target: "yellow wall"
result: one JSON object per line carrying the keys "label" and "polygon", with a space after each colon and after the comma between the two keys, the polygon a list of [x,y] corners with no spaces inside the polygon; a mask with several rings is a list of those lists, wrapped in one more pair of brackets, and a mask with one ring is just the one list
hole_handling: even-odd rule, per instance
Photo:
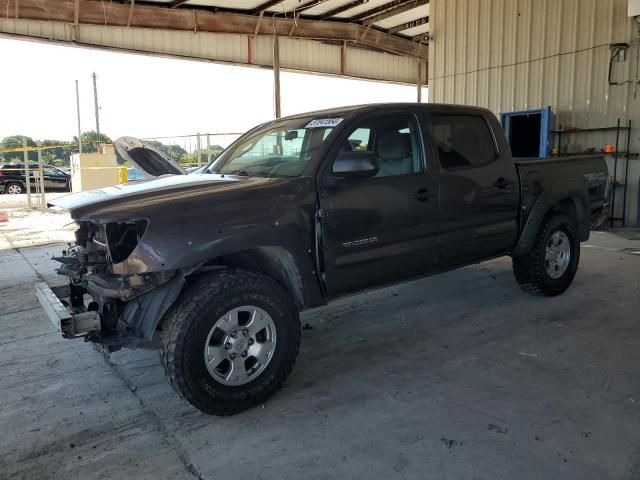
{"label": "yellow wall", "polygon": [[120,170],[117,165],[116,156],[112,145],[101,145],[98,152],[92,153],[74,154],[71,158],[72,192],[77,192],[112,186],[121,183]]}

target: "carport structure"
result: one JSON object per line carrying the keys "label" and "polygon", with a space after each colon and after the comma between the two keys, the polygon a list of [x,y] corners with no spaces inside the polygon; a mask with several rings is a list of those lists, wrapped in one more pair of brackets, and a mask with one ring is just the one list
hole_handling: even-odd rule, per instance
{"label": "carport structure", "polygon": [[422,99],[422,86],[426,84],[429,0],[155,0],[151,1],[129,0],[117,1],[59,0],[44,2],[37,0],[0,0],[0,33],[13,37],[42,40],[126,51],[270,68],[274,70],[274,92],[276,116],[280,116],[280,69],[417,85],[417,101]]}

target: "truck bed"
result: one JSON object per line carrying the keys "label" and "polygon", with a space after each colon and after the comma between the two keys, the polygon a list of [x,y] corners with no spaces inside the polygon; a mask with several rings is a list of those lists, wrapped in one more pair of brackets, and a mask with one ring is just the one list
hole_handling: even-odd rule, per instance
{"label": "truck bed", "polygon": [[521,184],[521,194],[522,218],[526,219],[540,194],[554,188],[554,185],[562,185],[565,189],[573,183],[582,188],[581,181],[587,185],[592,214],[603,209],[605,201],[605,192],[608,179],[608,171],[604,156],[577,156],[558,158],[540,158],[514,159]]}

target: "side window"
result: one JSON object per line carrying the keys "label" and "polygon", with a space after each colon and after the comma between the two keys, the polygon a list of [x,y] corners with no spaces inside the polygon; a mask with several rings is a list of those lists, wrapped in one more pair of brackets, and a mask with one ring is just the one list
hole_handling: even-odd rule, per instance
{"label": "side window", "polygon": [[368,152],[374,155],[378,163],[379,171],[376,177],[397,176],[422,172],[424,168],[423,156],[418,127],[413,117],[406,115],[404,116],[377,118],[365,121],[350,132],[343,146],[341,151]]}
{"label": "side window", "polygon": [[441,168],[448,170],[485,165],[491,163],[497,159],[497,152],[492,134],[486,121],[483,117],[475,115],[434,115],[431,122],[432,132],[438,152]]}
{"label": "side window", "polygon": [[43,172],[44,175],[49,176],[62,176],[63,174],[61,171],[53,167],[44,167]]}
{"label": "side window", "polygon": [[358,128],[349,136],[348,140],[350,147],[353,151],[360,151],[365,152],[369,151],[369,147],[371,142],[371,128]]}

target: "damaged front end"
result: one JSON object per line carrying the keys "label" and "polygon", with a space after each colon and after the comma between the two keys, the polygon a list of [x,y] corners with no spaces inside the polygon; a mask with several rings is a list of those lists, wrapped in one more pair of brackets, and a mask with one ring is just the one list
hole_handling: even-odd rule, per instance
{"label": "damaged front end", "polygon": [[[159,321],[178,296],[185,282],[185,273],[179,270],[146,271],[142,268],[132,268],[128,259],[140,246],[149,222],[145,219],[115,222],[79,221],[75,244],[53,259],[61,264],[56,271],[61,275],[69,277],[68,286],[51,288],[45,283],[36,284],[37,298],[51,320],[65,338],[83,337],[87,340],[102,344],[110,350],[115,350],[123,346],[132,347],[153,347],[155,331]],[[136,270],[143,273],[129,273]]]}

